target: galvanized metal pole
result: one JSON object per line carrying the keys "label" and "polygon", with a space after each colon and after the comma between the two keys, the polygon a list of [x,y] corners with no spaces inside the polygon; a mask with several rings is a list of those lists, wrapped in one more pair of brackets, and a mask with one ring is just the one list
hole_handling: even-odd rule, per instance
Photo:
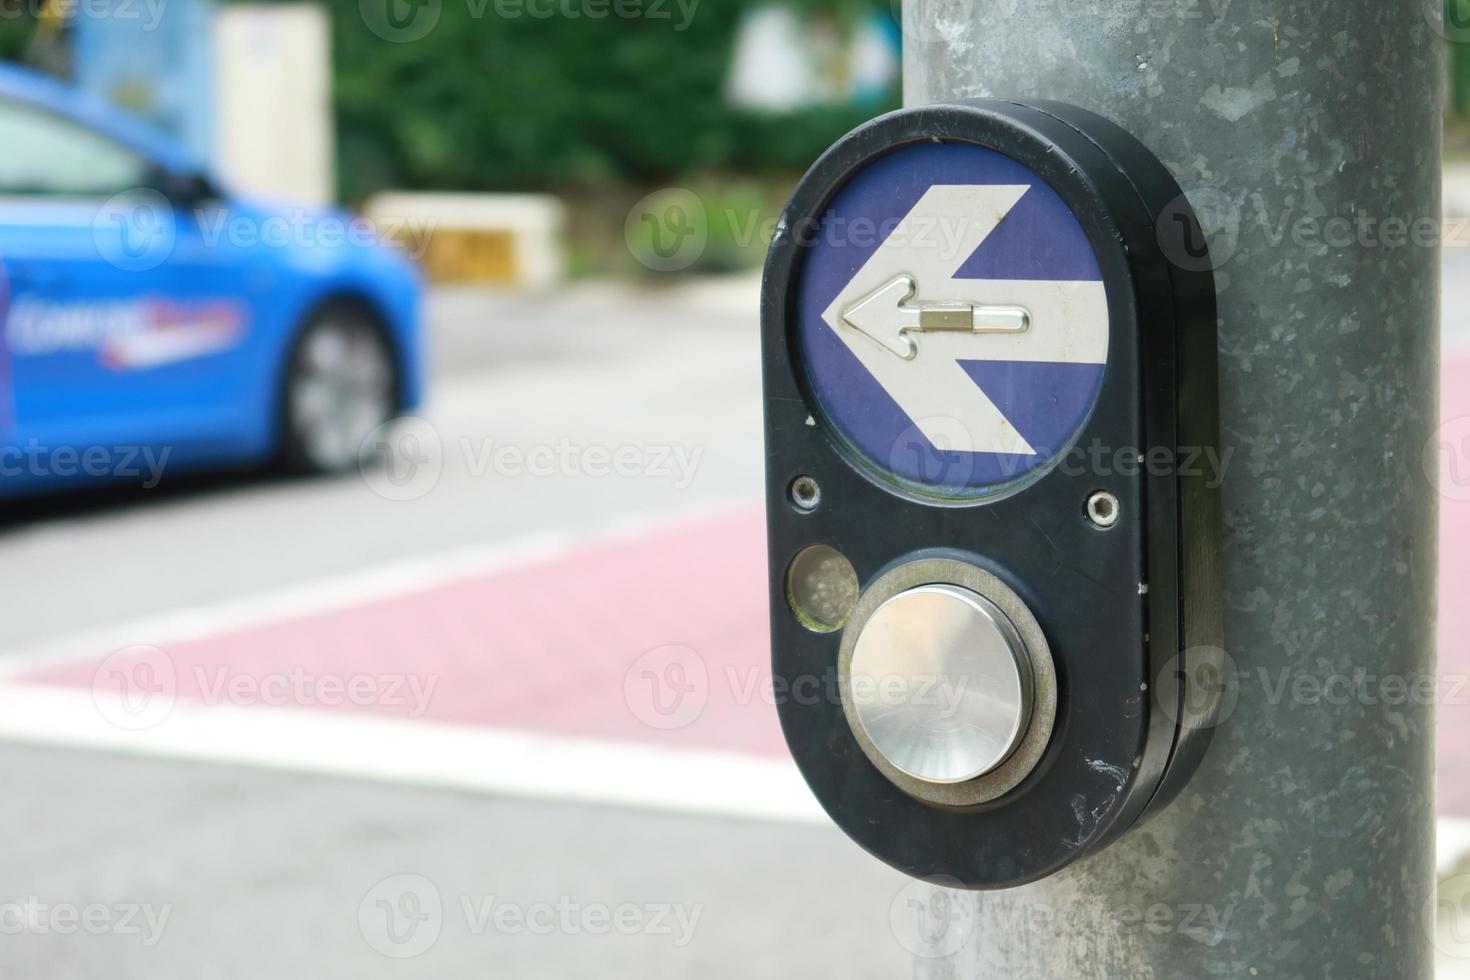
{"label": "galvanized metal pole", "polygon": [[1436,414],[1439,198],[1443,41],[1431,23],[1440,0],[909,0],[904,11],[906,100],[910,105],[968,96],[1051,98],[1093,109],[1130,129],[1171,167],[1210,233],[1219,295],[1224,469],[1226,639],[1238,676],[1205,764],[1179,800],[1144,828],[1054,879],[1021,889],[963,897],[964,947],[918,960],[918,976],[1023,980],[1201,980],[1207,978],[1428,980],[1433,964],[1433,695],[1423,691],[1434,666],[1436,496],[1422,462]]}

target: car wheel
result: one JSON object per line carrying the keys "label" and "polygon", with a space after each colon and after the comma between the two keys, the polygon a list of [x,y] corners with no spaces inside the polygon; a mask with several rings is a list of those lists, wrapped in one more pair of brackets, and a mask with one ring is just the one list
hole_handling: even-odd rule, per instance
{"label": "car wheel", "polygon": [[319,473],[343,472],[358,465],[368,434],[394,416],[396,407],[396,374],[393,354],[374,320],[366,312],[348,305],[333,305],[314,315],[299,335],[293,347],[284,382],[282,414],[282,456],[289,469]]}

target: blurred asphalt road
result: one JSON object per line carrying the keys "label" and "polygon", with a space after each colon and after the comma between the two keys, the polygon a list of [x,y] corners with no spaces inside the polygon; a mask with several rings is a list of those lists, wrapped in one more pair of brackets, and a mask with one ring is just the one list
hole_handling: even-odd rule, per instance
{"label": "blurred asphalt road", "polygon": [[[623,658],[601,674],[579,673],[578,649],[640,650],[655,642],[688,643],[733,676],[765,656],[748,566],[759,559],[760,448],[755,283],[747,278],[642,294],[609,285],[579,286],[550,297],[515,297],[444,288],[430,298],[436,381],[426,427],[412,429],[427,462],[400,485],[371,474],[321,482],[221,477],[180,482],[149,494],[98,494],[27,504],[0,529],[7,620],[0,669],[37,671],[65,652],[104,656],[119,643],[191,635],[170,649],[180,665],[361,662],[369,670],[415,655],[448,681],[434,724],[498,723],[656,745],[652,732],[595,708],[623,679]],[[4,932],[0,980],[62,977],[302,977],[519,976],[882,977],[906,976],[918,943],[892,920],[911,916],[916,892],[823,822],[733,818],[455,789],[45,745],[0,739],[0,820],[13,831],[0,854],[0,931],[19,916],[27,927]],[[770,766],[783,756],[766,707],[710,702],[705,723],[675,733],[701,752],[727,744]],[[1469,352],[1470,256],[1446,256],[1445,353]],[[281,596],[313,594],[324,582],[338,607],[360,589],[360,610],[281,609]],[[589,451],[632,448],[636,473],[589,477]],[[514,705],[520,691],[587,685],[557,710]],[[93,659],[66,676],[66,661],[45,682],[85,692]],[[554,473],[526,473],[527,452],[541,446],[559,454]],[[595,935],[601,916],[630,915],[629,935]],[[386,599],[362,576],[398,568]],[[341,737],[335,751],[371,753],[384,747]],[[96,916],[97,928],[63,927],[67,913]],[[254,628],[251,617],[267,606],[283,625]],[[344,614],[364,623],[362,636],[343,632]],[[739,622],[718,619],[723,602],[742,611]],[[562,780],[595,779],[597,772],[563,772]]]}
{"label": "blurred asphalt road", "polygon": [[[532,537],[542,531],[570,535],[607,526],[610,521],[661,517],[759,500],[761,479],[758,337],[754,328],[757,282],[744,279],[648,295],[610,286],[581,287],[548,297],[505,296],[472,290],[440,289],[428,302],[433,364],[429,403],[423,412],[437,430],[443,471],[432,487],[416,484],[412,500],[387,500],[360,476],[318,481],[241,480],[235,476],[175,482],[160,492],[93,495],[21,506],[9,527],[0,526],[8,614],[5,649],[25,647],[89,628],[228,599],[417,556]],[[648,474],[631,477],[534,476],[494,462],[497,449],[527,450],[540,446],[574,455],[631,446],[643,452]],[[692,482],[685,483],[678,459],[694,462]]]}

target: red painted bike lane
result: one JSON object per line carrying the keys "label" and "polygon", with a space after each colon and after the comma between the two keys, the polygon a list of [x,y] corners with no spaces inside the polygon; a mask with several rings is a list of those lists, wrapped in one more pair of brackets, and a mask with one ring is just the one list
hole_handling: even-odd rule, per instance
{"label": "red painted bike lane", "polygon": [[661,529],[482,574],[468,574],[428,588],[176,643],[160,638],[155,647],[99,660],[84,660],[34,672],[18,680],[77,687],[129,679],[128,660],[146,666],[148,681],[182,700],[268,707],[275,705],[371,713],[408,720],[511,729],[773,755],[784,753],[769,686],[763,515],[748,507],[722,516]]}

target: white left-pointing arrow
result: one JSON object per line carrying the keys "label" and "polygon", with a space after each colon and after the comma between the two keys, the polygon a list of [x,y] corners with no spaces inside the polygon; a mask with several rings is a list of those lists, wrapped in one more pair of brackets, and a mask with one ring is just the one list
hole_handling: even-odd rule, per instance
{"label": "white left-pointing arrow", "polygon": [[[1101,281],[957,279],[953,276],[1030,188],[1026,185],[935,185],[931,186],[823,312],[823,319],[936,449],[1035,456],[1036,452],[958,362],[963,360],[1105,363],[1108,319],[1105,293]],[[1024,330],[926,329],[916,346],[905,325],[927,305],[936,310],[1004,308],[1026,313]],[[910,283],[924,302],[902,311]],[[901,312],[874,320],[880,301]],[[955,445],[956,422],[968,445]],[[865,298],[876,305],[863,311]]]}
{"label": "white left-pointing arrow", "polygon": [[952,331],[1018,333],[1029,329],[1030,312],[1019,306],[979,305],[967,302],[945,302],[913,301],[918,286],[910,275],[903,274],[895,277],[845,310],[841,316],[846,323],[871,337],[907,361],[917,356],[917,341],[909,334],[916,332]]}

